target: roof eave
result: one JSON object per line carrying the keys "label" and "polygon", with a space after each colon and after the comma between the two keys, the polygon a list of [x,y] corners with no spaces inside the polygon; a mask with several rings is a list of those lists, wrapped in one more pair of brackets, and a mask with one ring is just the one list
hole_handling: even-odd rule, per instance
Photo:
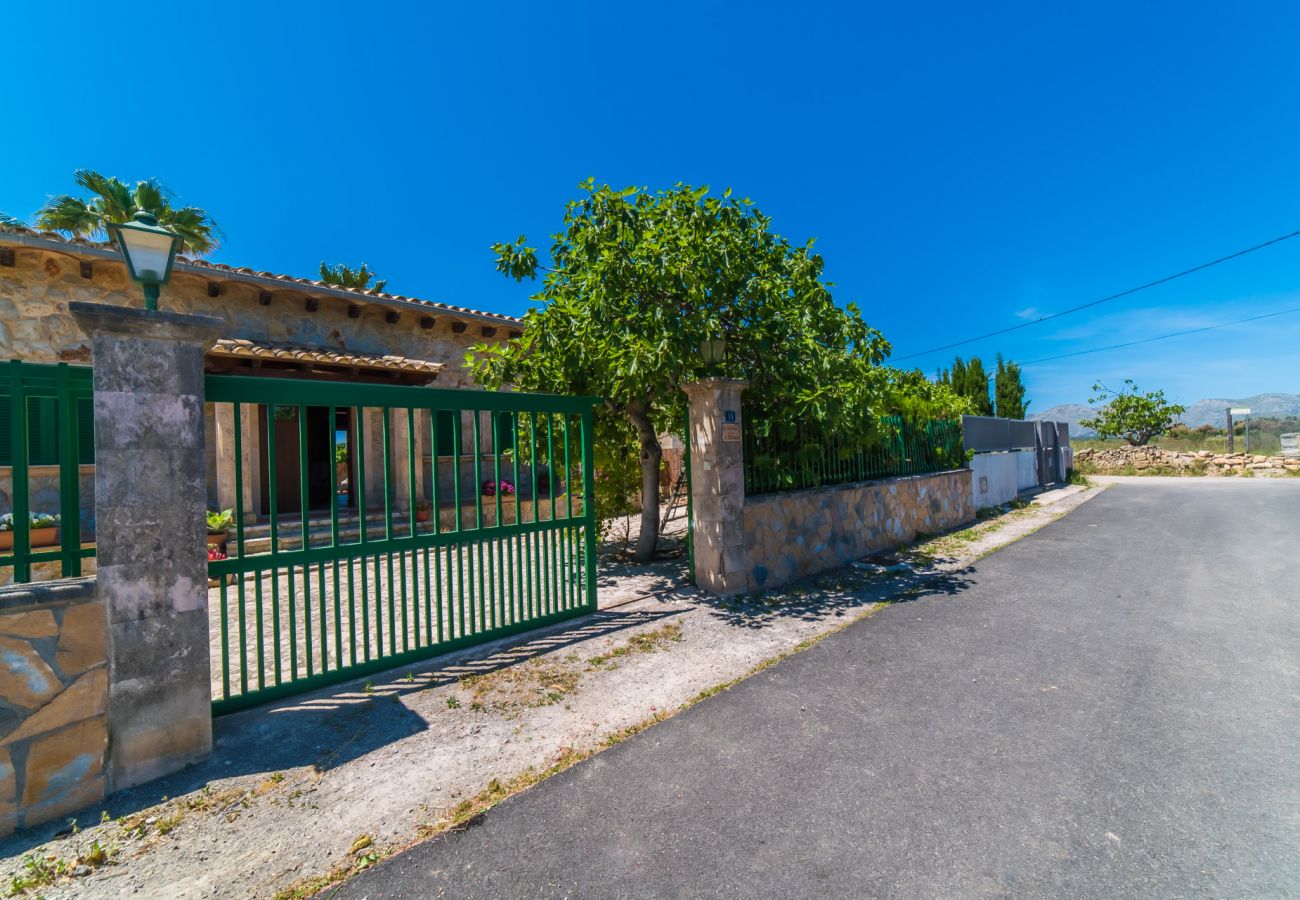
{"label": "roof eave", "polygon": [[[236,281],[267,289],[334,298],[353,303],[366,303],[388,308],[421,312],[427,315],[442,315],[478,323],[488,323],[499,326],[522,326],[522,321],[514,317],[449,307],[434,301],[424,301],[316,285],[309,285],[288,279],[229,269],[215,269],[208,265],[191,263],[178,258],[172,271],[193,275],[211,281]],[[0,243],[59,253],[75,257],[113,261],[125,266],[125,262],[120,252],[101,246],[83,242],[57,240],[26,233],[0,229]]]}

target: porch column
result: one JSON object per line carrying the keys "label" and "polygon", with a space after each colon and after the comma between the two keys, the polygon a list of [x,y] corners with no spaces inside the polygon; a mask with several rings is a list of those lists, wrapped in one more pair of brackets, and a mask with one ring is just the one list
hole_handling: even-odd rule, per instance
{"label": "porch column", "polygon": [[394,511],[409,512],[411,482],[408,455],[408,439],[410,431],[406,408],[394,408],[389,410],[390,422],[390,442],[388,463],[391,467],[393,492],[393,507]]}
{"label": "porch column", "polygon": [[97,593],[108,618],[108,706],[110,790],[119,790],[168,774],[207,757],[212,746],[209,626],[204,514],[206,494],[203,356],[223,326],[220,318],[71,301],[68,308],[80,327],[92,338],[94,358],[95,509],[97,529]]}
{"label": "porch column", "polygon": [[[245,526],[256,522],[262,511],[261,432],[258,407],[254,405],[244,404],[240,412],[240,420],[243,482],[241,486]],[[230,442],[233,448],[233,434]]]}
{"label": "porch column", "polygon": [[[219,510],[236,509],[237,486],[235,474],[236,468],[234,412],[233,404],[221,403],[215,405],[215,429],[216,505]],[[249,507],[244,506],[245,513],[249,513]]]}
{"label": "porch column", "polygon": [[430,499],[432,495],[430,487],[424,475],[424,457],[430,454],[430,436],[431,432],[430,411],[423,409],[417,409],[414,414],[415,428],[414,442],[416,485],[416,493],[417,499]]}
{"label": "porch column", "polygon": [[744,492],[742,427],[740,398],[748,382],[733,379],[709,378],[685,386],[689,407],[689,434],[691,461],[691,496],[696,584],[711,591],[725,595],[739,593],[747,589],[743,524]]}
{"label": "porch column", "polygon": [[383,455],[383,417],[382,410],[374,407],[363,407],[365,445],[362,449],[365,462],[365,497],[368,506],[382,508],[384,504],[384,484],[386,467],[388,462]]}

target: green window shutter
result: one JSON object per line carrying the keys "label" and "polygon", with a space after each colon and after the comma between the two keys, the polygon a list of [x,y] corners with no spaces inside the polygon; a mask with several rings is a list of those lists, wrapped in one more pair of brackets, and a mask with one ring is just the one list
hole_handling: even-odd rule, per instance
{"label": "green window shutter", "polygon": [[94,449],[93,398],[83,397],[76,400],[77,442],[79,464],[85,465],[94,463]]}
{"label": "green window shutter", "polygon": [[29,465],[54,465],[58,463],[58,444],[56,399],[48,397],[29,397],[28,427]]}
{"label": "green window shutter", "polygon": [[496,447],[499,452],[515,448],[516,433],[514,413],[510,411],[502,411],[495,414],[494,420]]}
{"label": "green window shutter", "polygon": [[0,396],[0,466],[12,466],[12,401],[8,395]]}
{"label": "green window shutter", "polygon": [[441,456],[452,455],[455,451],[454,417],[459,413],[446,410],[438,410],[436,414],[435,440],[436,444],[435,454]]}

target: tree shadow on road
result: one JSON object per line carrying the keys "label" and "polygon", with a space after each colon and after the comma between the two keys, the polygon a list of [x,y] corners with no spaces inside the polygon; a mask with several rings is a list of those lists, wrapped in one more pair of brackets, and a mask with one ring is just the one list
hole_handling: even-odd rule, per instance
{"label": "tree shadow on road", "polygon": [[952,571],[917,571],[879,572],[848,566],[807,578],[778,589],[726,598],[701,593],[695,601],[710,608],[712,614],[734,627],[761,628],[778,621],[787,620],[817,621],[876,603],[897,603],[935,596],[955,596],[971,586],[973,569],[969,567]]}

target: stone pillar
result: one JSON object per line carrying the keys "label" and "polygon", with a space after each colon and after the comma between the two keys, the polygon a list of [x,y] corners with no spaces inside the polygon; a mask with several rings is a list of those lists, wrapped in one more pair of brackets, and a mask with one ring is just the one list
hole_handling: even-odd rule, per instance
{"label": "stone pillar", "polygon": [[744,491],[741,393],[748,386],[746,381],[724,378],[709,378],[685,386],[689,407],[689,451],[691,455],[691,494],[696,584],[713,592],[725,595],[743,592],[747,586],[743,526]]}
{"label": "stone pillar", "polygon": [[108,618],[109,728],[109,785],[114,791],[165,775],[206,758],[212,747],[208,606],[204,512],[206,492],[203,357],[223,326],[220,318],[71,301],[69,311],[94,343],[95,501],[98,570],[96,591]]}

